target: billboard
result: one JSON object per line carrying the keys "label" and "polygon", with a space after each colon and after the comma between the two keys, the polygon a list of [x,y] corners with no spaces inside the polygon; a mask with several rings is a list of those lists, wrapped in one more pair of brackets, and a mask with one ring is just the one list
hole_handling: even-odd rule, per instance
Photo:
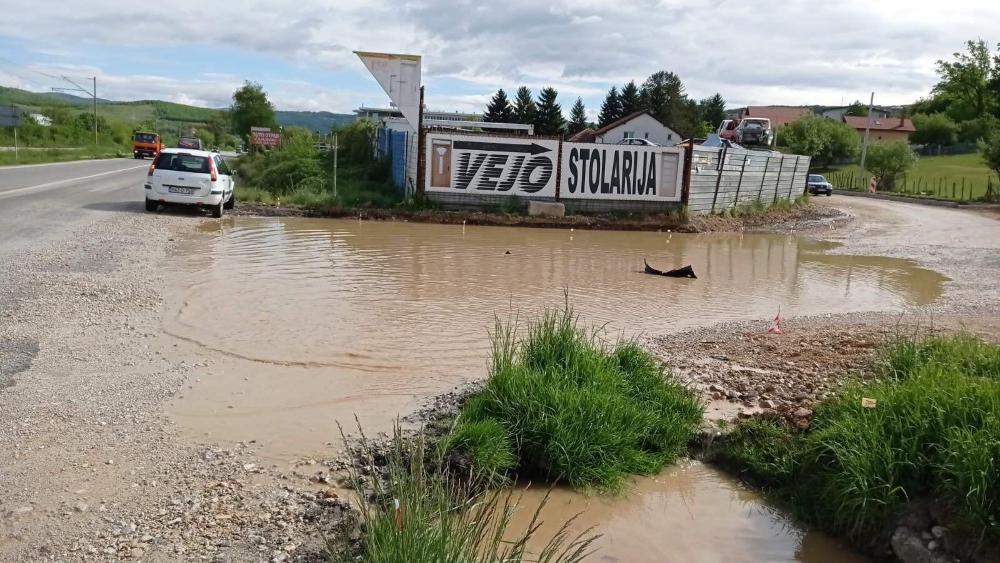
{"label": "billboard", "polygon": [[559,141],[546,139],[463,135],[446,133],[431,133],[426,136],[425,190],[429,192],[552,198],[556,196],[556,162],[558,157]]}
{"label": "billboard", "polygon": [[280,145],[280,133],[274,132],[267,128],[255,127],[251,127],[251,144],[259,146],[270,146],[272,147]]}
{"label": "billboard", "polygon": [[421,57],[416,55],[395,54],[355,51],[364,64],[408,122],[415,133],[420,128],[419,119],[421,76]]}
{"label": "billboard", "polygon": [[652,201],[680,201],[683,176],[683,150],[671,147],[577,143],[564,143],[561,167],[560,199],[586,199]]}

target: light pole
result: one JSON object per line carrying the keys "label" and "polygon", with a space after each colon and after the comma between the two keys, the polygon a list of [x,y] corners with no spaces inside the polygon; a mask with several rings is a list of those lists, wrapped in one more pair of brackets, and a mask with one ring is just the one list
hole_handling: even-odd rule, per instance
{"label": "light pole", "polygon": [[85,89],[75,82],[66,76],[62,76],[61,78],[75,87],[73,88],[63,88],[53,87],[52,90],[58,92],[81,92],[91,96],[93,101],[93,121],[94,143],[96,148],[98,141],[97,108],[96,81],[96,76],[92,78],[93,85],[91,90]]}
{"label": "light pole", "polygon": [[873,106],[874,96],[874,92],[872,92],[868,109],[868,114],[866,118],[866,125],[860,164],[862,178],[865,174],[865,163],[866,159],[870,133],[871,117]]}

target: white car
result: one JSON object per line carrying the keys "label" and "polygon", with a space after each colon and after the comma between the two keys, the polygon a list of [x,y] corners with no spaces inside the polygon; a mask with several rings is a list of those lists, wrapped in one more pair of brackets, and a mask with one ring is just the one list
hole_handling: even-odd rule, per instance
{"label": "white car", "polygon": [[167,203],[193,205],[210,209],[213,217],[220,218],[225,209],[232,209],[235,201],[234,192],[235,185],[234,178],[235,171],[231,170],[220,155],[206,151],[178,149],[163,149],[150,166],[144,188],[147,211],[156,211],[160,203]]}

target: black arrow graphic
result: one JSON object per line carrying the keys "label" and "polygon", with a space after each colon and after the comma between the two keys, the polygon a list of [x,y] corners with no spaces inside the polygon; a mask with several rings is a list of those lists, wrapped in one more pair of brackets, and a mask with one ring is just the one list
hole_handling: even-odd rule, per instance
{"label": "black arrow graphic", "polygon": [[551,151],[551,149],[534,143],[526,144],[512,144],[492,142],[458,141],[454,141],[454,148],[457,150],[475,150],[493,152],[528,153],[533,154],[538,154]]}

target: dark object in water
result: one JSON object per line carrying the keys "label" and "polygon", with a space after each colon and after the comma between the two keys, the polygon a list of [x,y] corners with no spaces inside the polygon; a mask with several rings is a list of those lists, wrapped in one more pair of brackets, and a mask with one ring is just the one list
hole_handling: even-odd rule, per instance
{"label": "dark object in water", "polygon": [[679,278],[688,278],[697,279],[693,269],[690,265],[677,269],[671,270],[664,272],[651,267],[644,258],[644,272],[648,274],[656,275]]}

